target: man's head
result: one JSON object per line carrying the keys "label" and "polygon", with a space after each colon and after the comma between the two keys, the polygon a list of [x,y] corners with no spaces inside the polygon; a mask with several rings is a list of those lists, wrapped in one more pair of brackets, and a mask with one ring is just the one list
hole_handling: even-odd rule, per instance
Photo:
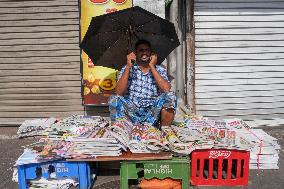
{"label": "man's head", "polygon": [[150,42],[149,42],[145,40],[138,40],[135,45],[135,50],[136,58],[138,63],[149,63],[151,54],[151,46]]}

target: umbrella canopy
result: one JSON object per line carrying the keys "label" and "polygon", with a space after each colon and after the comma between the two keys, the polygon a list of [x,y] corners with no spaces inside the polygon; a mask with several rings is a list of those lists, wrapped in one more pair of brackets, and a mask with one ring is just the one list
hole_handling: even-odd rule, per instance
{"label": "umbrella canopy", "polygon": [[126,56],[129,52],[134,51],[134,46],[138,39],[143,39],[148,41],[151,43],[152,49],[158,56],[158,64],[160,63],[180,44],[174,27],[173,23],[159,17],[137,6],[101,16],[93,17],[83,40],[80,46],[92,60],[95,66],[104,66],[120,70],[122,66],[126,64]]}

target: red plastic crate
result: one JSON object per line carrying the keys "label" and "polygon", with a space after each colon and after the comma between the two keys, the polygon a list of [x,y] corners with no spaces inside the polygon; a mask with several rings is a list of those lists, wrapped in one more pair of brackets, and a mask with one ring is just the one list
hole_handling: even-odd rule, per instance
{"label": "red plastic crate", "polygon": [[250,153],[246,151],[230,150],[211,149],[209,150],[196,150],[192,152],[191,157],[191,185],[204,186],[248,186],[249,168],[249,163]]}

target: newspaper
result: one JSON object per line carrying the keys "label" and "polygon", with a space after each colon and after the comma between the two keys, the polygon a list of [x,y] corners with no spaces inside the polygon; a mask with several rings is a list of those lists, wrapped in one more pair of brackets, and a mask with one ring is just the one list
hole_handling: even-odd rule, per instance
{"label": "newspaper", "polygon": [[130,138],[130,134],[133,127],[133,124],[129,121],[126,119],[119,119],[110,126],[109,129],[111,133],[111,135],[115,138],[121,143],[125,146],[129,146],[128,145]]}
{"label": "newspaper", "polygon": [[[240,119],[234,118],[236,119],[215,120],[203,119],[188,119],[185,124],[179,124],[179,126],[174,129],[177,134],[183,140],[195,140],[196,142],[195,149],[208,149],[212,148],[219,149],[226,149],[245,150],[250,151],[250,169],[278,169],[279,153],[280,146],[277,141],[277,139],[269,135],[261,129],[251,129],[249,125],[244,121]],[[189,138],[186,139],[187,134]]]}
{"label": "newspaper", "polygon": [[106,128],[94,128],[94,129],[81,134],[81,135],[72,139],[73,144],[70,148],[67,153],[71,158],[84,158],[102,156],[118,156],[122,154],[122,150],[126,151],[126,150],[125,146],[118,141],[111,135],[109,130]]}
{"label": "newspaper", "polygon": [[78,181],[71,179],[67,178],[63,179],[51,179],[39,178],[41,179],[37,179],[29,181],[29,189],[36,189],[40,188],[47,189],[68,189],[72,186],[76,186],[78,185]]}
{"label": "newspaper", "polygon": [[17,132],[18,137],[21,138],[33,136],[37,136],[46,135],[45,130],[45,129],[49,127],[56,122],[56,118],[43,118],[43,119],[25,120],[20,126]]}
{"label": "newspaper", "polygon": [[70,158],[87,158],[101,156],[117,156],[121,154],[122,150],[126,150],[125,146],[123,145],[112,136],[107,128],[109,124],[109,120],[105,118],[97,116],[90,117],[90,116],[75,115],[73,116],[67,117],[52,124],[43,131],[47,133],[47,136],[45,138],[41,138],[38,142],[25,146],[26,149],[20,158],[18,159],[17,164],[29,163],[33,163],[56,160]]}
{"label": "newspaper", "polygon": [[162,127],[162,131],[153,126],[146,123],[144,124],[137,124],[135,125],[125,118],[126,119],[120,119],[113,123],[110,127],[111,133],[114,137],[128,148],[133,153],[157,153],[161,151],[170,151],[174,153],[185,154],[190,154],[194,148],[194,143],[186,141],[181,141],[176,135],[172,128],[173,127]]}
{"label": "newspaper", "polygon": [[[175,121],[173,125],[169,126],[164,126],[160,129],[146,123],[140,124],[134,124],[126,118],[119,119],[111,124],[109,119],[97,116],[92,117],[90,116],[74,115],[54,122],[50,119],[50,124],[40,128],[45,128],[43,132],[47,134],[45,138],[41,138],[38,142],[28,145],[23,153],[16,162],[19,165],[27,163],[32,163],[62,159],[67,158],[77,158],[81,159],[102,156],[118,156],[128,149],[134,153],[157,153],[161,151],[168,151],[177,154],[187,155],[196,149],[224,149],[245,150],[250,151],[250,168],[255,169],[277,169],[278,167],[280,145],[278,143],[277,139],[269,135],[260,129],[251,129],[249,125],[241,119],[231,119],[217,120],[207,119],[197,116],[184,116],[182,121]],[[22,124],[28,126],[32,121],[27,121]]]}
{"label": "newspaper", "polygon": [[277,139],[269,135],[261,129],[251,129],[243,134],[245,138],[246,137],[249,142],[254,144],[254,146],[250,151],[250,169],[279,169],[278,165],[280,145],[278,144]]}

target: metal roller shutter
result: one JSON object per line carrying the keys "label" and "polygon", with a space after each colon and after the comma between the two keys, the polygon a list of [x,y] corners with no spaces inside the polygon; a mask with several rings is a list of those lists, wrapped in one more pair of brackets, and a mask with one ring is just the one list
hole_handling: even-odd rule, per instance
{"label": "metal roller shutter", "polygon": [[79,15],[78,0],[46,0],[16,1],[0,0],[0,67],[0,125],[15,125],[19,124],[24,120],[30,118],[57,116],[68,116],[76,113],[80,114],[84,114],[81,98],[80,58],[79,41]]}
{"label": "metal roller shutter", "polygon": [[238,117],[247,120],[253,120],[258,125],[276,125],[284,123],[284,13],[284,0],[195,0],[194,7],[195,43],[196,73],[195,72],[196,84],[196,109],[198,114],[214,117],[219,116],[223,118]]}

